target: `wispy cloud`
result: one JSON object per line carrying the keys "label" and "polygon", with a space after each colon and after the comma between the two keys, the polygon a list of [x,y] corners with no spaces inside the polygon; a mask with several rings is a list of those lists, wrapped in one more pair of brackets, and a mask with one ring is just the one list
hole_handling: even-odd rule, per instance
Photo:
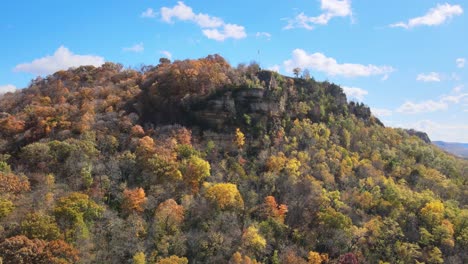
{"label": "wispy cloud", "polygon": [[130,52],[140,53],[144,51],[144,45],[143,43],[139,43],[137,44],[136,44],[130,47],[125,47],[124,46],[123,51]]}
{"label": "wispy cloud", "polygon": [[202,32],[207,38],[216,40],[217,41],[223,41],[230,38],[235,39],[241,39],[247,37],[244,27],[239,25],[226,23],[220,18],[201,13],[196,14],[191,7],[184,4],[184,3],[180,1],[173,7],[162,7],[160,11],[161,17],[162,20],[167,23],[172,23],[176,20],[193,22],[202,28]]}
{"label": "wispy cloud", "polygon": [[270,33],[266,32],[258,32],[254,35],[258,38],[264,38],[268,40],[270,40],[272,35]]}
{"label": "wispy cloud", "polygon": [[441,81],[441,77],[439,73],[434,72],[430,72],[432,73],[426,74],[422,73],[417,75],[416,81],[428,82],[439,82]]}
{"label": "wispy cloud", "polygon": [[397,112],[402,113],[412,114],[423,113],[433,112],[441,110],[445,110],[449,108],[446,102],[438,101],[428,100],[422,102],[416,103],[411,101],[407,101],[397,109]]}
{"label": "wispy cloud", "polygon": [[457,58],[456,60],[456,64],[458,68],[464,68],[466,60],[464,59],[466,58]]}
{"label": "wispy cloud", "polygon": [[385,117],[392,116],[393,112],[393,111],[389,109],[379,108],[371,108],[372,113],[376,116],[380,118]]}
{"label": "wispy cloud", "polygon": [[278,72],[280,71],[280,65],[274,65],[267,68],[267,69],[271,71]]}
{"label": "wispy cloud", "polygon": [[155,18],[157,14],[156,14],[152,8],[148,8],[143,12],[141,13],[141,17],[146,18]]}
{"label": "wispy cloud", "polygon": [[358,77],[366,77],[376,75],[388,75],[396,70],[390,66],[377,66],[371,64],[367,65],[347,63],[339,64],[334,58],[328,57],[321,53],[317,53],[309,54],[305,51],[301,49],[295,49],[292,53],[292,59],[284,61],[284,66],[287,72],[291,73],[294,68],[298,67],[304,69],[308,68],[315,71],[323,72],[331,76]]}
{"label": "wispy cloud", "polygon": [[390,25],[390,27],[399,27],[407,29],[413,28],[419,26],[435,26],[440,25],[444,23],[448,20],[456,16],[463,14],[463,8],[459,5],[451,5],[446,3],[444,4],[438,4],[436,7],[432,8],[423,16],[410,19],[406,22],[398,22]]}
{"label": "wispy cloud", "polygon": [[28,63],[24,63],[17,65],[14,69],[15,72],[26,72],[38,75],[44,75],[53,73],[59,70],[65,70],[71,67],[77,67],[83,65],[89,65],[98,66],[102,65],[105,61],[103,57],[92,55],[80,55],[72,53],[69,49],[63,46],[60,46],[53,55],[49,55],[42,58],[36,59]]}
{"label": "wispy cloud", "polygon": [[400,113],[411,114],[426,113],[439,111],[444,110],[448,110],[449,106],[461,103],[468,103],[468,93],[462,93],[463,86],[457,86],[452,90],[452,94],[448,95],[444,95],[440,96],[438,100],[427,100],[416,103],[411,101],[407,101],[399,107],[396,111]]}
{"label": "wispy cloud", "polygon": [[16,88],[14,85],[8,84],[6,85],[4,85],[0,86],[0,95],[4,94],[8,92],[13,92],[17,89]]}
{"label": "wispy cloud", "polygon": [[459,85],[457,86],[452,89],[452,93],[456,93],[457,94],[459,93],[464,89],[464,85]]}
{"label": "wispy cloud", "polygon": [[291,19],[287,19],[288,23],[283,29],[303,28],[309,30],[314,29],[315,25],[326,25],[332,18],[337,17],[348,17],[352,16],[351,0],[320,0],[321,4],[321,10],[324,12],[318,16],[312,17],[307,16],[302,12]]}
{"label": "wispy cloud", "polygon": [[440,102],[448,103],[457,104],[463,101],[467,101],[465,100],[468,99],[468,93],[458,93],[460,94],[450,95],[446,95],[442,97],[441,96]]}
{"label": "wispy cloud", "polygon": [[345,94],[350,98],[355,99],[359,101],[363,101],[365,96],[368,94],[368,91],[361,88],[353,87],[342,86],[342,88]]}
{"label": "wispy cloud", "polygon": [[164,50],[159,52],[161,53],[159,54],[161,54],[166,58],[170,60],[172,59],[172,55],[171,52]]}

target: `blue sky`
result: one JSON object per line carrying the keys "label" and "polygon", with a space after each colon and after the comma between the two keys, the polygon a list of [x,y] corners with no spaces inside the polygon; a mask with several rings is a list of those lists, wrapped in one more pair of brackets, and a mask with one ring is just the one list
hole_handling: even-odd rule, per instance
{"label": "blue sky", "polygon": [[298,67],[308,70],[316,80],[328,80],[344,87],[349,98],[366,103],[387,126],[411,128],[427,131],[432,140],[468,142],[468,31],[467,0],[449,1],[412,1],[402,0],[384,1],[330,0],[234,1],[104,0],[95,1],[21,0],[6,0],[0,2],[0,37],[0,93],[23,88],[36,76],[50,74],[57,70],[84,64],[100,65],[105,61],[119,62],[128,67],[136,67],[142,64],[157,64],[160,57],[175,59],[197,58],[216,53],[221,54],[234,66],[255,60],[264,68],[273,69],[291,76],[291,68]]}

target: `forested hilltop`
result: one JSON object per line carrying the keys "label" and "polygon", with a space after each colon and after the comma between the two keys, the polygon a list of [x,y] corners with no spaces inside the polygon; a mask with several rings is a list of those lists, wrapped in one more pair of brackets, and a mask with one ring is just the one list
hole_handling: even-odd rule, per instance
{"label": "forested hilltop", "polygon": [[329,82],[317,82],[306,74],[293,78],[262,70],[255,63],[233,67],[217,54],[202,59],[178,61],[161,60],[157,66],[145,66],[138,70],[124,69],[120,64],[106,63],[100,67],[84,66],[33,80],[28,88],[0,96],[0,263],[148,263],[171,264],[198,263],[285,263],[468,263],[468,161],[456,158],[402,129],[386,128],[363,103],[348,102],[342,88]]}

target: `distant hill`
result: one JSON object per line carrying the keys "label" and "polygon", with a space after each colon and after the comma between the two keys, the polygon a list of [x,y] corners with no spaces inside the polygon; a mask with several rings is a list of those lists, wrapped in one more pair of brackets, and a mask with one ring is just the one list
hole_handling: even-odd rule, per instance
{"label": "distant hill", "polygon": [[468,158],[468,143],[459,143],[449,142],[437,141],[433,141],[434,144],[439,147],[448,152],[461,157]]}

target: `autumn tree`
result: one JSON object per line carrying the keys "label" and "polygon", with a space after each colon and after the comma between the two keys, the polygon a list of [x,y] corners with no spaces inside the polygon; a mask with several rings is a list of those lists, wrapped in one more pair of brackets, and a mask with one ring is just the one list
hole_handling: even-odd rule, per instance
{"label": "autumn tree", "polygon": [[280,222],[280,223],[284,223],[284,221],[286,214],[288,210],[287,206],[283,204],[278,204],[273,196],[266,196],[264,200],[263,209],[263,213],[268,217],[270,217]]}
{"label": "autumn tree", "polygon": [[242,241],[243,247],[248,251],[246,252],[250,252],[253,254],[259,254],[265,250],[266,246],[266,241],[264,237],[260,234],[258,229],[254,226],[249,226],[244,232],[242,236]]}
{"label": "autumn tree", "polygon": [[245,136],[243,132],[238,128],[236,128],[235,137],[235,143],[238,148],[238,149],[242,149],[245,143]]}
{"label": "autumn tree", "polygon": [[170,199],[160,204],[157,208],[155,214],[155,220],[157,223],[159,228],[165,232],[173,233],[179,229],[184,220],[184,210],[183,206],[177,204],[176,200]]}
{"label": "autumn tree", "polygon": [[128,215],[134,212],[137,213],[142,213],[144,210],[144,206],[147,200],[145,192],[142,188],[136,188],[134,189],[125,189],[123,193],[123,199],[121,207],[123,212]]}
{"label": "autumn tree", "polygon": [[188,264],[188,259],[184,257],[173,256],[169,256],[171,257],[161,259],[156,263],[158,264]]}
{"label": "autumn tree", "polygon": [[237,209],[243,209],[244,203],[242,197],[238,190],[236,185],[229,183],[219,183],[212,186],[207,189],[205,195],[207,199],[216,204],[218,208],[222,210]]}
{"label": "autumn tree", "polygon": [[183,127],[181,128],[180,128],[175,131],[174,132],[174,136],[179,144],[184,145],[191,145],[192,135],[192,131],[184,127]]}
{"label": "autumn tree", "polygon": [[23,234],[29,238],[36,238],[46,240],[53,240],[58,239],[60,235],[60,231],[52,216],[40,213],[29,213],[26,217],[20,224],[22,234]]}
{"label": "autumn tree", "polygon": [[58,264],[77,263],[80,259],[79,255],[79,251],[73,246],[69,244],[62,240],[54,240],[47,243],[45,247],[45,251],[47,255],[50,259],[50,263]]}
{"label": "autumn tree", "polygon": [[54,215],[67,240],[72,240],[79,238],[87,238],[89,235],[89,226],[92,221],[100,217],[104,209],[93,201],[87,195],[75,192],[63,197],[58,200],[54,209]]}
{"label": "autumn tree", "polygon": [[9,215],[14,209],[15,207],[12,201],[8,200],[9,199],[1,198],[0,196],[0,220],[5,217]]}
{"label": "autumn tree", "polygon": [[133,264],[146,264],[146,257],[144,253],[142,252],[137,252],[133,257]]}
{"label": "autumn tree", "polygon": [[210,164],[206,161],[196,156],[192,156],[184,163],[182,170],[184,181],[191,187],[193,192],[198,192],[199,184],[210,175],[210,171],[211,169]]}
{"label": "autumn tree", "polygon": [[153,228],[154,232],[154,239],[156,243],[156,248],[160,256],[181,255],[185,253],[185,244],[186,238],[182,232],[181,228],[184,220],[185,211],[183,206],[177,204],[172,198],[159,204],[155,212]]}
{"label": "autumn tree", "polygon": [[345,254],[340,256],[339,260],[339,264],[358,264],[359,262],[355,254],[351,253],[347,253]]}
{"label": "autumn tree", "polygon": [[5,264],[16,263],[26,263],[49,264],[71,264],[79,261],[78,251],[66,242],[59,240],[48,242],[38,239],[30,239],[24,236],[16,236],[6,239],[0,243],[0,256],[2,256]]}
{"label": "autumn tree", "polygon": [[444,206],[442,202],[440,201],[431,201],[433,202],[428,202],[420,211],[421,217],[426,224],[430,227],[433,227],[440,223],[443,217],[444,211]]}
{"label": "autumn tree", "polygon": [[293,249],[286,249],[281,255],[281,263],[288,264],[307,264],[307,261],[296,253]]}
{"label": "autumn tree", "polygon": [[241,256],[243,255],[239,252],[235,252],[231,257],[229,261],[229,264],[256,264],[260,263],[258,262],[254,259],[253,260],[248,256],[247,255]]}
{"label": "autumn tree", "polygon": [[329,258],[328,255],[329,254],[321,254],[317,252],[313,251],[309,251],[308,256],[308,264],[318,264],[327,263]]}
{"label": "autumn tree", "polygon": [[26,192],[30,190],[30,184],[28,180],[25,176],[18,176],[12,173],[6,173],[0,172],[0,193],[4,193],[2,194],[9,193],[15,195],[17,195],[23,192]]}

